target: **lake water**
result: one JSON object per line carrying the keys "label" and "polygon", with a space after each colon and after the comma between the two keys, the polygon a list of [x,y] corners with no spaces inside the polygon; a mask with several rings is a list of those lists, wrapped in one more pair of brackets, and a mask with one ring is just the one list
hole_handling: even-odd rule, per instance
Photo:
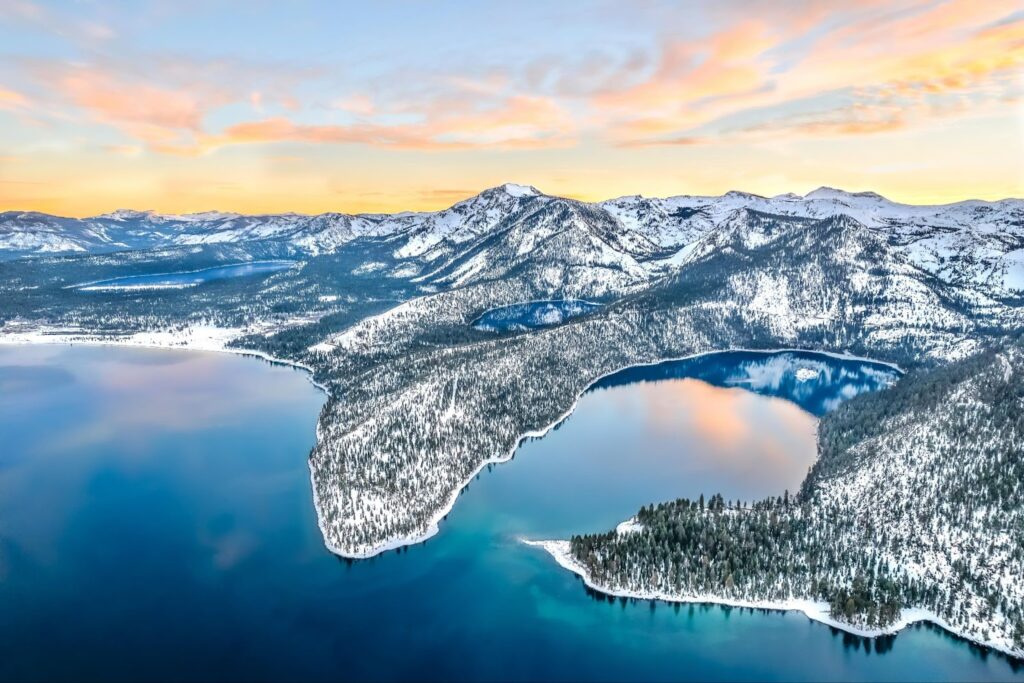
{"label": "lake water", "polygon": [[264,275],[294,267],[295,263],[291,261],[255,261],[208,268],[202,270],[128,276],[86,283],[77,288],[83,291],[105,291],[121,289],[129,290],[136,289],[173,289],[197,286],[212,281],[231,278]]}
{"label": "lake water", "polygon": [[574,299],[563,299],[526,302],[490,309],[474,320],[471,324],[476,329],[492,332],[521,331],[561,324],[566,320],[588,313],[600,308],[600,304]]}
{"label": "lake water", "polygon": [[[513,462],[482,473],[461,497],[437,536],[424,544],[366,561],[347,563],[324,550],[312,506],[306,461],[322,396],[298,370],[225,354],[89,347],[0,347],[0,679],[462,679],[725,679],[996,680],[1022,677],[1007,661],[923,625],[877,643],[851,638],[798,614],[606,600],[587,592],[578,578],[517,538],[547,538],[609,528],[651,501],[716,492],[744,499],[796,489],[813,455],[813,417],[789,401],[687,379],[613,386],[586,393],[573,416],[547,437],[522,445]],[[734,378],[747,355],[706,356],[702,372]],[[811,359],[798,358],[779,373],[781,386]]]}
{"label": "lake water", "polygon": [[762,395],[786,399],[819,418],[845,401],[861,393],[879,390],[890,385],[897,380],[901,372],[887,365],[849,357],[799,351],[762,352],[750,351],[730,351],[628,368],[601,379],[590,390],[634,384],[693,378],[721,387],[744,389]]}

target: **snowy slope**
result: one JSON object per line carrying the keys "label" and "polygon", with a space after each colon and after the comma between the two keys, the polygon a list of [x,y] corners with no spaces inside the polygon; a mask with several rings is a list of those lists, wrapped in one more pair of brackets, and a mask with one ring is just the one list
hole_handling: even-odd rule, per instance
{"label": "snowy slope", "polygon": [[[935,206],[914,206],[892,202],[872,192],[851,193],[824,187],[802,196],[787,194],[770,198],[737,191],[718,196],[679,196],[662,199],[631,196],[590,204],[549,196],[530,186],[508,184],[490,189],[438,212],[351,215],[336,213],[316,215],[283,214],[248,216],[219,212],[179,215],[123,210],[86,219],[63,218],[31,212],[0,213],[0,254],[8,257],[47,253],[72,253],[220,243],[278,242],[304,255],[333,253],[358,238],[385,239],[401,265],[393,270],[394,277],[419,277],[421,282],[450,286],[464,285],[514,270],[535,254],[538,273],[551,258],[584,270],[576,275],[586,278],[589,268],[610,272],[595,277],[591,290],[612,289],[656,277],[729,239],[717,233],[730,232],[744,212],[801,219],[821,219],[836,215],[847,215],[897,247],[914,265],[950,283],[978,288],[994,296],[1014,296],[1022,292],[1020,251],[1024,248],[1024,200],[971,201]],[[567,272],[534,279],[565,285]],[[562,245],[548,244],[557,234]]]}

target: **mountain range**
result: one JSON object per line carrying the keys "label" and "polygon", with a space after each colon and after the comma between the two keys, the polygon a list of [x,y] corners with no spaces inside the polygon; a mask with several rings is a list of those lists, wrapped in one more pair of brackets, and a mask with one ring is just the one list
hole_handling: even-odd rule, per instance
{"label": "mountain range", "polygon": [[[537,273],[538,282],[565,283],[567,276],[593,283],[587,294],[596,295],[649,282],[706,250],[758,214],[793,219],[820,219],[843,214],[905,255],[908,263],[949,283],[978,288],[993,297],[1018,296],[1024,289],[1024,200],[970,201],[934,206],[914,206],[893,202],[871,192],[852,193],[824,187],[802,196],[787,194],[769,198],[732,191],[717,197],[683,195],[662,199],[630,196],[592,204],[544,194],[530,186],[508,184],[490,189],[439,212],[346,215],[342,213],[245,215],[219,212],[174,215],[128,210],[79,219],[16,211],[0,212],[0,258],[46,255],[111,253],[119,251],[219,244],[272,246],[301,258],[333,253],[357,239],[375,239],[387,244],[392,263],[366,264],[366,268],[387,267],[392,275],[447,288],[495,278],[538,263],[560,263],[564,272]],[[766,240],[771,235],[750,235],[751,240]]]}

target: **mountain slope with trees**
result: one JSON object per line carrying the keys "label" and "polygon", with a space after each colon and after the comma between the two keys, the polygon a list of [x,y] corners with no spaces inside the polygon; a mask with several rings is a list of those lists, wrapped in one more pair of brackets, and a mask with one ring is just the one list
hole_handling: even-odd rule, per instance
{"label": "mountain slope with trees", "polygon": [[949,365],[913,372],[886,391],[854,397],[820,420],[819,457],[797,496],[784,495],[759,501],[725,501],[718,494],[641,508],[630,531],[578,536],[553,551],[568,553],[592,584],[609,591],[703,600],[785,604],[794,600],[821,601],[834,621],[868,631],[883,631],[899,622],[903,610],[914,610],[970,639],[1024,657],[1024,341],[1018,339]]}

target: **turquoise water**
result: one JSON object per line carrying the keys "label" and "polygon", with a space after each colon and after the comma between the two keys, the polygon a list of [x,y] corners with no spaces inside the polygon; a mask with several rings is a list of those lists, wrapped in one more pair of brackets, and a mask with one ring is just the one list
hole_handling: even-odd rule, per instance
{"label": "turquoise water", "polygon": [[488,310],[471,323],[474,328],[485,331],[494,332],[521,331],[557,325],[567,320],[593,311],[600,308],[600,304],[574,299],[563,299],[526,302],[500,307]]}
{"label": "turquoise water", "polygon": [[[604,600],[542,553],[517,541],[608,528],[651,501],[704,491],[745,498],[796,488],[813,454],[813,417],[789,401],[685,379],[615,386],[586,393],[573,416],[545,438],[522,445],[513,462],[495,467],[470,484],[436,537],[422,545],[351,564],[324,550],[312,507],[306,461],[322,396],[298,370],[225,354],[87,347],[0,347],[0,679],[461,679],[996,680],[1022,677],[1007,661],[923,625],[876,643],[849,637],[796,614]],[[739,367],[750,358],[724,355],[713,357],[716,368]]]}
{"label": "turquoise water", "polygon": [[268,274],[293,267],[295,263],[291,261],[257,261],[214,267],[193,271],[169,273],[134,275],[92,282],[78,286],[82,291],[125,289],[152,289],[190,287],[221,279]]}

